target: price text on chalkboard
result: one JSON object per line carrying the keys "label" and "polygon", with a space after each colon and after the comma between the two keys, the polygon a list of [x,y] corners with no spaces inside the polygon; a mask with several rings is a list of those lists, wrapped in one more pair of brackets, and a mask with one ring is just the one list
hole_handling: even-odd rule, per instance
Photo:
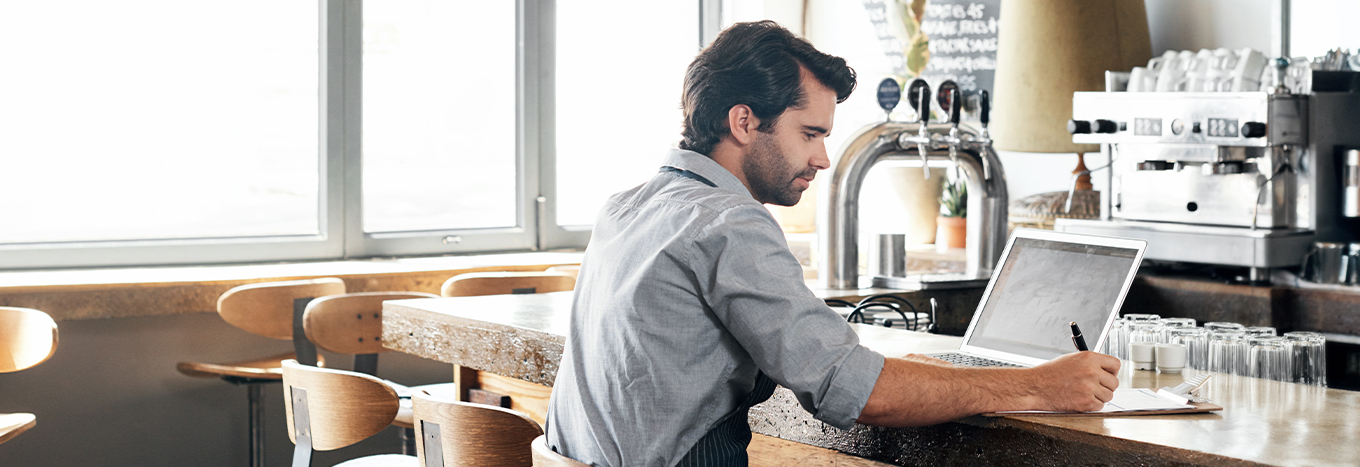
{"label": "price text on chalkboard", "polygon": [[925,16],[921,26],[922,30],[929,38],[930,57],[922,76],[935,83],[947,80],[955,81],[963,93],[974,94],[982,90],[992,90],[996,66],[997,41],[1001,0],[931,0],[927,6]]}

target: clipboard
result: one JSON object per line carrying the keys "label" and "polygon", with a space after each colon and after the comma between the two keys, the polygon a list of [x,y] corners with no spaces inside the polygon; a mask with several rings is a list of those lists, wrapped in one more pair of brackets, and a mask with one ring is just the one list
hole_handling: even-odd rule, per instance
{"label": "clipboard", "polygon": [[1084,412],[1019,411],[986,413],[981,415],[992,417],[1038,416],[1043,417],[1109,417],[1163,415],[1191,413],[1204,413],[1223,410],[1223,407],[1207,402],[1193,402],[1183,395],[1170,392],[1165,389],[1155,391],[1145,388],[1121,388],[1115,390],[1114,397],[1101,411]]}
{"label": "clipboard", "polygon": [[1193,407],[1189,408],[1146,410],[1125,411],[1117,412],[996,412],[980,414],[986,417],[1116,417],[1139,416],[1205,413],[1223,410],[1223,407],[1209,403],[1190,403]]}

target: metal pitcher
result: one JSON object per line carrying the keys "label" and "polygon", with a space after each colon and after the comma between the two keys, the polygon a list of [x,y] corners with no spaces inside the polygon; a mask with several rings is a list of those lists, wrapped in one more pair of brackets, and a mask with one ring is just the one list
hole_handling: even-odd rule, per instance
{"label": "metal pitcher", "polygon": [[1353,261],[1350,245],[1343,243],[1317,242],[1303,260],[1301,274],[1305,280],[1321,284],[1342,284],[1351,283],[1351,272]]}

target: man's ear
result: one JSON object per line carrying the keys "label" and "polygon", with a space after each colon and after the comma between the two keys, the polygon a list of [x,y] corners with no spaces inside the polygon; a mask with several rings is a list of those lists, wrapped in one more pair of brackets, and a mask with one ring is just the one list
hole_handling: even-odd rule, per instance
{"label": "man's ear", "polygon": [[742,104],[733,106],[729,109],[728,118],[728,125],[731,136],[735,142],[742,146],[751,144],[755,141],[760,121],[752,112],[749,106]]}

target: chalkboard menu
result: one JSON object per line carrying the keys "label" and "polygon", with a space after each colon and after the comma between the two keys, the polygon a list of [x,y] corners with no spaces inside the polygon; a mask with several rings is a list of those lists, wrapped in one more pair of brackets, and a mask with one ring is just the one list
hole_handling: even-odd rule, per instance
{"label": "chalkboard menu", "polygon": [[1001,0],[929,0],[920,29],[929,39],[930,57],[921,76],[933,83],[939,83],[945,80],[953,80],[966,95],[976,94],[982,90],[992,91],[996,66],[997,43]]}
{"label": "chalkboard menu", "polygon": [[[935,86],[946,80],[954,80],[964,96],[975,96],[982,90],[992,91],[994,81],[1001,0],[928,0],[921,11],[919,1],[905,0],[862,0],[870,21],[896,76],[910,78],[917,74],[911,70],[920,70],[920,76]],[[926,56],[912,47],[927,45],[929,53],[922,70],[918,60]],[[971,99],[965,99],[965,107],[973,107]],[[918,10],[906,11],[914,4]]]}
{"label": "chalkboard menu", "polygon": [[906,34],[899,22],[894,22],[893,14],[898,14],[885,2],[893,0],[863,0],[862,3],[874,28],[877,37],[889,62],[893,69],[893,74],[900,76],[909,76],[906,65],[904,37],[898,37]]}

